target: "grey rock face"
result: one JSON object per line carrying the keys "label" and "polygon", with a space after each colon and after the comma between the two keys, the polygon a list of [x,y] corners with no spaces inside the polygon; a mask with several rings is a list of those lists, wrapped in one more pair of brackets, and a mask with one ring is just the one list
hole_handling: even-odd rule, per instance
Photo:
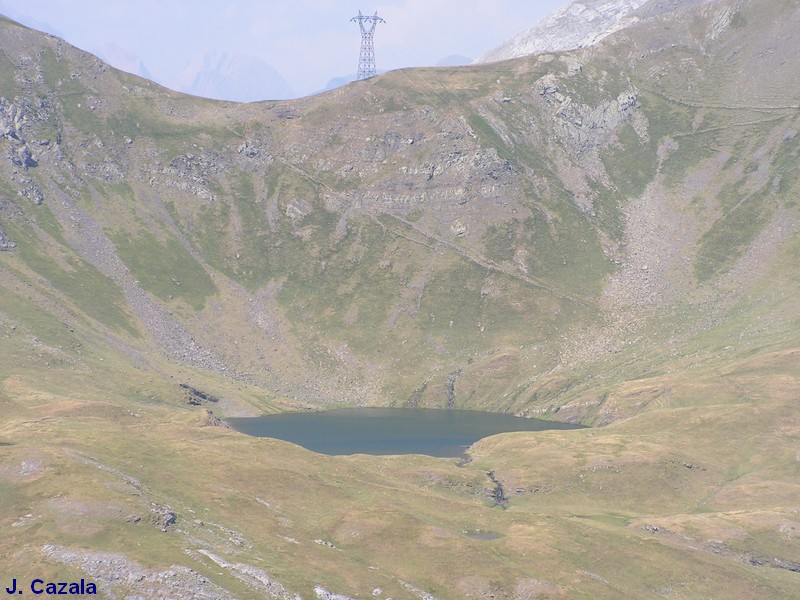
{"label": "grey rock face", "polygon": [[620,93],[616,98],[591,106],[575,101],[571,96],[561,93],[559,79],[549,73],[534,84],[534,89],[548,106],[554,109],[554,118],[565,142],[576,151],[582,152],[605,145],[616,130],[624,123],[631,119],[639,108],[638,90],[630,88]]}
{"label": "grey rock face", "polygon": [[177,520],[177,515],[169,506],[152,503],[151,506],[151,510],[150,521],[163,532],[165,532],[172,526],[176,524]]}
{"label": "grey rock face", "polygon": [[29,147],[25,144],[14,149],[10,152],[10,156],[12,163],[25,169],[26,169],[38,166],[38,162],[34,159]]}
{"label": "grey rock face", "polygon": [[21,196],[30,200],[37,205],[42,205],[44,200],[44,196],[40,189],[36,186],[31,184],[24,188],[19,192]]}
{"label": "grey rock face", "polygon": [[10,101],[5,98],[0,98],[0,138],[5,138],[17,140],[21,140],[21,135],[20,131],[24,120],[24,113],[16,103]]}
{"label": "grey rock face", "polygon": [[581,2],[575,2],[553,13],[497,48],[479,57],[475,62],[482,63],[503,60],[541,52],[549,52],[569,50],[593,45],[612,33],[624,28],[638,20],[638,16],[632,14],[640,7],[646,4],[649,0],[585,0]]}
{"label": "grey rock face", "polygon": [[23,103],[16,101],[10,101],[5,98],[0,98],[0,139],[8,139],[11,143],[8,149],[8,157],[12,164],[25,170],[39,165],[27,143],[24,132],[24,128],[28,121],[28,111]]}
{"label": "grey rock face", "polygon": [[0,228],[0,251],[7,251],[12,250],[16,248],[16,244],[8,239],[4,231]]}

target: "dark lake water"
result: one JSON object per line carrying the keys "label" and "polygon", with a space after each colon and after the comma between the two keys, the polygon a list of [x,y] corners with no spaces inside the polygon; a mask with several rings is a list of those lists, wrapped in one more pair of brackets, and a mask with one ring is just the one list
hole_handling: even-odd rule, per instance
{"label": "dark lake water", "polygon": [[233,428],[248,435],[274,438],[294,443],[316,452],[330,455],[369,454],[378,455],[421,454],[439,457],[454,457],[462,455],[466,447],[485,437],[504,432],[577,429],[582,426],[532,419],[517,418],[511,415],[476,411],[420,409],[355,408],[305,413],[287,413],[249,418],[234,418],[227,420]]}

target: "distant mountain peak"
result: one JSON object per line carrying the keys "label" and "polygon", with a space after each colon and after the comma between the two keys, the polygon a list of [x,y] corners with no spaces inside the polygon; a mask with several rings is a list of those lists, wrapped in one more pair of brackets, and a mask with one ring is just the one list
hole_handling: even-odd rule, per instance
{"label": "distant mountain peak", "polygon": [[136,55],[114,42],[108,42],[94,50],[96,55],[112,66],[118,69],[150,80],[154,79],[152,75],[139,56]]}
{"label": "distant mountain peak", "polygon": [[593,45],[614,32],[624,28],[639,20],[633,13],[650,0],[583,0],[571,4],[554,12],[507,42],[479,57],[475,62],[482,63],[503,60],[527,55],[539,52],[562,51]]}
{"label": "distant mountain peak", "polygon": [[223,52],[210,52],[188,64],[170,87],[179,91],[199,96],[223,100],[247,102],[271,99],[284,99],[294,97],[294,92],[286,81],[276,69],[256,56],[244,54],[230,54]]}
{"label": "distant mountain peak", "polygon": [[471,58],[461,55],[456,54],[452,54],[445,57],[439,60],[436,64],[436,66],[446,67],[467,65],[473,62]]}

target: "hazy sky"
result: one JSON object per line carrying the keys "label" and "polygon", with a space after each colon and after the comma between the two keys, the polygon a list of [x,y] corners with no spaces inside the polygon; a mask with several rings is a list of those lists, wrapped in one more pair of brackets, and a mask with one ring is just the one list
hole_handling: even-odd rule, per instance
{"label": "hazy sky", "polygon": [[186,64],[212,51],[255,55],[275,67],[299,96],[322,89],[331,78],[356,73],[360,43],[358,26],[348,20],[360,10],[371,15],[376,10],[388,23],[379,25],[375,35],[376,60],[379,71],[403,67],[433,65],[449,55],[462,55],[473,58],[509,39],[558,7],[568,4],[568,0],[373,0],[366,4],[360,1],[321,0],[0,0],[0,13],[63,37],[72,44],[86,50],[97,52],[110,42],[139,57],[157,81],[166,83],[175,80]]}

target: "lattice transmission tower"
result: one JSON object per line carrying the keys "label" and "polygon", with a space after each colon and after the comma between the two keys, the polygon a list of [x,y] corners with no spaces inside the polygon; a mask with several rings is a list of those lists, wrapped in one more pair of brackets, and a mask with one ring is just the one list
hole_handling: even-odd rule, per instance
{"label": "lattice transmission tower", "polygon": [[359,9],[359,14],[351,19],[351,22],[358,22],[361,32],[362,37],[358,70],[357,80],[367,79],[376,76],[376,69],[373,39],[375,29],[378,22],[385,23],[385,20],[381,18],[377,15],[377,10],[373,16],[363,15]]}

